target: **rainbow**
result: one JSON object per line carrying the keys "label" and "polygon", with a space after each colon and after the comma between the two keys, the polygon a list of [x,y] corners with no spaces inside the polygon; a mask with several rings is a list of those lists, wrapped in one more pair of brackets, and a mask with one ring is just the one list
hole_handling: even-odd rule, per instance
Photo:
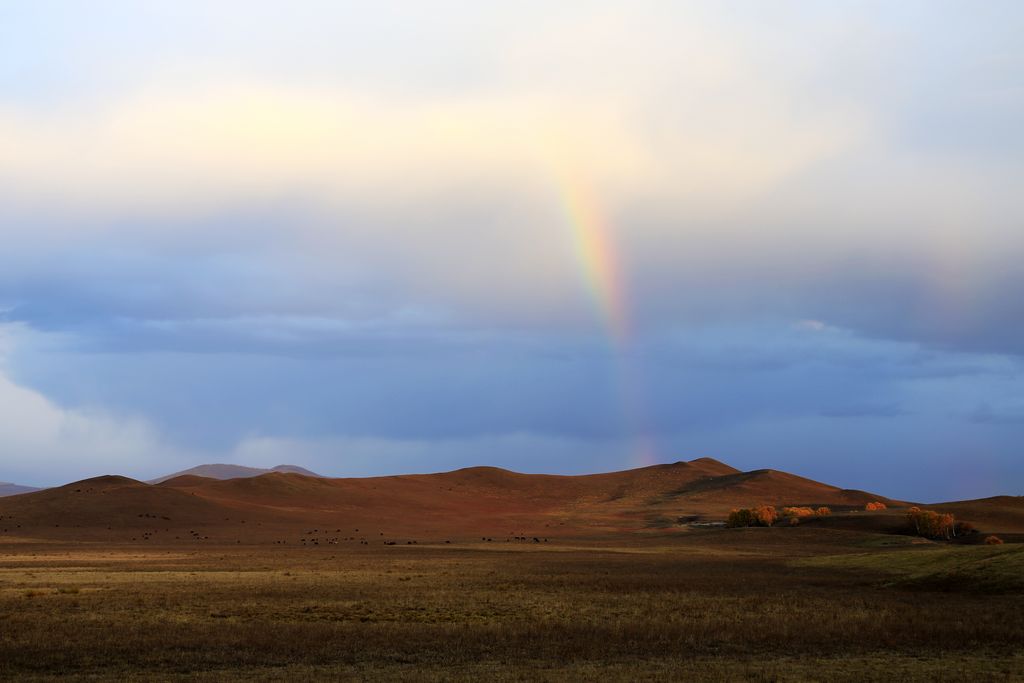
{"label": "rainbow", "polygon": [[627,303],[627,290],[621,267],[596,197],[580,182],[565,178],[561,181],[562,195],[575,249],[585,282],[608,330],[615,347],[621,351],[628,347],[632,336],[632,329]]}
{"label": "rainbow", "polygon": [[571,230],[573,245],[582,278],[599,313],[614,351],[617,381],[625,424],[631,433],[633,461],[641,465],[654,464],[657,460],[653,437],[647,427],[648,415],[642,381],[632,353],[634,331],[628,304],[629,300],[627,282],[601,206],[589,185],[570,175],[562,175],[559,183],[568,226]]}

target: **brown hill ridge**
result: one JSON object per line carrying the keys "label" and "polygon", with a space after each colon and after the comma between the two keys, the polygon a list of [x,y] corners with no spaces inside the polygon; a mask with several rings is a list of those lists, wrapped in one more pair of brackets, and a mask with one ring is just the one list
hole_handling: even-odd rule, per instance
{"label": "brown hill ridge", "polygon": [[759,504],[863,507],[867,501],[878,500],[897,506],[899,502],[865,492],[846,490],[773,469],[742,472],[711,457],[609,473],[571,476],[517,473],[494,467],[472,467],[444,473],[333,479],[279,471],[227,479],[201,476],[193,471],[149,484],[118,476],[103,476],[52,489],[0,500],[0,534],[22,538],[73,538],[87,540],[149,540],[185,542],[210,539],[220,542],[297,542],[310,533],[367,537],[440,539],[520,536],[590,538],[619,534],[641,534],[678,527],[677,520],[722,521],[732,508]]}

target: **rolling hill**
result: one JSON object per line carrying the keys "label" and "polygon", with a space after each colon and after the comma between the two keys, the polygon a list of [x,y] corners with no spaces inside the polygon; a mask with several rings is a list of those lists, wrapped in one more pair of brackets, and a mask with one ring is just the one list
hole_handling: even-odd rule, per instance
{"label": "rolling hill", "polygon": [[983,529],[1007,532],[1024,533],[1024,496],[996,496],[982,499],[952,502],[935,505],[922,506],[927,508],[952,513],[961,519],[969,520]]}
{"label": "rolling hill", "polygon": [[[370,538],[442,539],[527,537],[596,538],[627,534],[634,535],[682,528],[678,520],[711,522],[723,520],[733,507],[763,504],[861,508],[867,501],[880,500],[896,506],[901,503],[861,491],[846,490],[773,469],[742,472],[710,457],[616,472],[576,476],[523,474],[493,467],[473,467],[450,472],[379,477],[333,479],[274,470],[252,477],[252,469],[218,465],[197,468],[151,484],[116,476],[99,477],[0,501],[0,534],[12,538],[193,542],[198,540],[235,543],[302,542],[309,534]],[[243,476],[226,479],[201,474],[223,475],[241,469]]]}

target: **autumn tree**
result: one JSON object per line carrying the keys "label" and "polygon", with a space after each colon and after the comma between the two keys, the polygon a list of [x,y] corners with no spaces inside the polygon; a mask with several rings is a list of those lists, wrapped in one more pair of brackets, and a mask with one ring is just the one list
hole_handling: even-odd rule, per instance
{"label": "autumn tree", "polygon": [[760,526],[771,526],[776,520],[778,516],[775,506],[765,505],[755,507],[753,511]]}
{"label": "autumn tree", "polygon": [[949,513],[941,513],[930,510],[923,510],[915,506],[909,509],[907,515],[910,522],[918,535],[929,538],[950,540],[957,535],[957,526],[954,516]]}
{"label": "autumn tree", "polygon": [[732,510],[727,519],[726,525],[732,528],[758,526],[771,526],[779,516],[774,506],[764,505],[751,508],[741,508]]}
{"label": "autumn tree", "polygon": [[731,510],[726,522],[726,526],[731,528],[748,527],[754,525],[754,517],[750,508],[740,508]]}

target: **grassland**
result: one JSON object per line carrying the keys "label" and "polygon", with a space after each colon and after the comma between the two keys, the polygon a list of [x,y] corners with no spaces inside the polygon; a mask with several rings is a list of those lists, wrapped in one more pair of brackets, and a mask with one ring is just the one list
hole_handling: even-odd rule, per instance
{"label": "grassland", "polygon": [[797,565],[827,567],[850,571],[867,570],[891,575],[885,584],[894,586],[974,593],[1010,594],[1024,592],[1024,545],[999,546],[950,547],[946,546],[917,547],[913,552],[851,554],[808,558],[797,561]]}
{"label": "grassland", "polygon": [[[243,546],[202,547],[45,543],[0,545],[0,678],[110,680],[563,680],[686,680],[843,681],[1024,680],[1024,590],[1011,579],[1020,567],[1022,548],[883,546],[874,535],[822,529],[739,529],[685,533],[603,543],[397,545],[297,547]],[[944,572],[970,577],[968,581],[928,581]]]}

